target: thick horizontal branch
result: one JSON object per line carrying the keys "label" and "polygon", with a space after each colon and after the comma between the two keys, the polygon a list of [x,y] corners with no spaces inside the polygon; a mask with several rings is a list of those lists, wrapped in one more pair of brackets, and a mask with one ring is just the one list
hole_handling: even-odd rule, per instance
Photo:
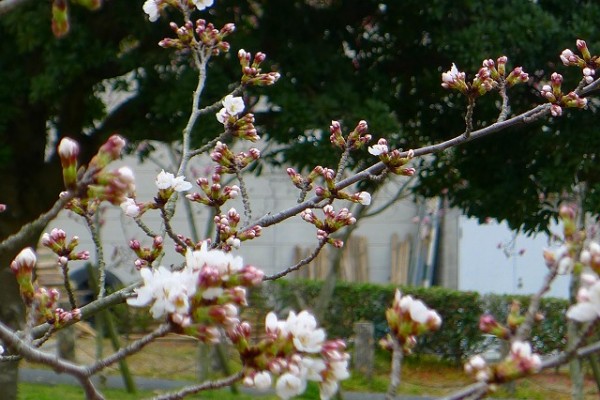
{"label": "thick horizontal branch", "polygon": [[[443,151],[456,146],[485,137],[497,132],[521,125],[531,123],[550,113],[550,104],[544,104],[536,107],[524,113],[506,120],[497,122],[481,129],[471,132],[469,136],[462,134],[451,139],[437,144],[426,146],[413,150],[415,157],[422,156]],[[275,214],[268,214],[255,221],[251,225],[258,225],[262,227],[271,226],[298,214],[305,209],[313,207],[320,202],[323,198],[319,196],[315,196],[290,208]],[[336,184],[336,189],[340,190],[360,181],[365,180],[372,176],[376,176],[386,169],[386,165],[380,162],[358,173],[343,180]],[[408,157],[408,150],[400,153],[400,157]]]}

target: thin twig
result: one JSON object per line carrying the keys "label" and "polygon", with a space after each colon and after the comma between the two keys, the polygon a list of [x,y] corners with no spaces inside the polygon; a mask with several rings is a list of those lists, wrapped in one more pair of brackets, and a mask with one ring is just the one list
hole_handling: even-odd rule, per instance
{"label": "thin twig", "polygon": [[89,376],[91,376],[105,368],[121,360],[129,355],[136,353],[156,339],[164,336],[171,331],[171,325],[167,323],[161,325],[152,332],[120,349],[111,355],[101,360],[99,360],[90,366],[87,367],[87,372]]}
{"label": "thin twig", "polygon": [[92,238],[94,245],[96,253],[96,257],[97,267],[99,272],[98,283],[98,294],[97,296],[99,300],[104,297],[106,292],[106,266],[104,258],[103,248],[99,232],[99,228],[98,226],[89,215],[85,214],[84,217]]}
{"label": "thin twig", "polygon": [[244,210],[245,223],[249,223],[252,217],[250,202],[245,182],[240,169],[238,165],[234,163],[233,168],[234,166],[235,174],[239,184]]}
{"label": "thin twig", "polygon": [[239,380],[244,376],[242,371],[228,377],[217,380],[205,382],[203,383],[186,387],[176,392],[169,393],[159,396],[153,398],[153,400],[167,400],[182,399],[186,396],[197,393],[201,391],[217,389],[229,386]]}
{"label": "thin twig", "polygon": [[292,272],[297,270],[303,266],[309,263],[317,257],[319,253],[326,244],[326,240],[321,240],[318,245],[309,256],[303,259],[294,265],[278,273],[264,277],[263,281],[275,280],[280,278]]}
{"label": "thin twig", "polygon": [[503,80],[500,85],[499,89],[499,93],[502,99],[501,110],[497,120],[497,122],[505,121],[507,117],[509,112],[508,101],[508,96],[506,90],[506,85],[504,80]]}
{"label": "thin twig", "polygon": [[550,290],[552,282],[553,282],[557,275],[558,269],[558,261],[549,270],[547,274],[545,275],[543,283],[541,287],[536,294],[532,296],[524,321],[519,327],[516,334],[516,340],[526,340],[529,336],[535,322],[536,315],[539,309],[541,298]]}

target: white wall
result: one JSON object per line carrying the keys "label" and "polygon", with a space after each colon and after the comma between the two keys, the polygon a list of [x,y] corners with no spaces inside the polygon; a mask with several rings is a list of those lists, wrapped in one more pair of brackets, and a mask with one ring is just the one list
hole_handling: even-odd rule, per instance
{"label": "white wall", "polygon": [[[531,238],[523,234],[515,235],[504,222],[500,224],[493,222],[486,224],[479,224],[476,220],[461,216],[460,221],[459,268],[459,289],[477,291],[481,293],[496,293],[529,294],[537,292],[547,271],[542,254],[543,249],[549,247],[547,234],[540,234]],[[560,276],[555,282],[547,296],[562,297],[568,297],[568,290],[569,280],[568,276]],[[506,248],[508,255],[498,248],[498,244],[502,244]],[[526,250],[522,255],[518,254],[521,249]],[[515,237],[514,244],[510,244]]]}
{"label": "white wall", "polygon": [[[247,263],[255,265],[269,274],[282,270],[293,264],[293,250],[296,245],[312,249],[317,244],[316,229],[296,216],[280,224],[264,229],[261,237],[251,241],[243,242],[239,252]],[[375,217],[364,220],[354,234],[368,237],[370,274],[370,281],[384,283],[390,281],[390,238],[395,232],[402,240],[407,234],[415,235],[417,226],[411,221],[417,212],[411,200],[396,203],[383,213]],[[135,256],[127,245],[130,238],[137,238],[148,247],[152,241],[143,236],[133,221],[122,214],[120,208],[108,205],[102,218],[104,222],[102,233],[104,245],[105,259],[118,276],[127,281],[138,276],[132,267]],[[247,175],[247,186],[252,205],[252,220],[268,212],[277,212],[295,204],[299,192],[291,183],[284,169],[275,172],[266,167],[263,176],[257,177]],[[140,165],[131,157],[114,164],[115,168],[124,164],[134,166],[138,201],[150,201],[156,193],[154,182],[156,175],[161,169],[157,163],[149,162]],[[79,217],[64,211],[48,228],[59,227],[65,230],[67,234],[80,236],[80,248],[92,251],[93,247],[91,239]],[[396,188],[407,178],[402,177],[386,187],[372,204],[372,208],[376,208],[396,193]],[[196,221],[201,237],[204,237],[207,220],[207,208],[198,204],[192,204]],[[189,235],[190,231],[187,218],[180,202],[173,225],[178,232]],[[156,211],[149,211],[142,219],[156,231],[160,231],[160,220]],[[167,254],[162,264],[180,263],[182,259],[171,250],[172,242],[165,239]],[[195,164],[192,170],[205,171],[210,164],[205,157]],[[165,153],[157,152],[158,162],[168,166],[169,160]],[[237,199],[232,204],[242,216],[244,222],[242,203]],[[192,191],[199,190],[194,182]],[[175,168],[167,168],[167,172],[173,172]]]}

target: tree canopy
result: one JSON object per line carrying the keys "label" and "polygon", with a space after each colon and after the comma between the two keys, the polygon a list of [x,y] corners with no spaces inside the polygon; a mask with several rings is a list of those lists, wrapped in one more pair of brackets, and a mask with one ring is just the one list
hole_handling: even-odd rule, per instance
{"label": "tree canopy", "polygon": [[[279,83],[264,93],[257,88],[246,94],[247,100],[256,102],[263,95],[270,107],[256,114],[261,133],[283,145],[270,160],[307,168],[328,163],[329,153],[327,128],[333,118],[350,129],[361,119],[367,120],[374,137],[389,137],[392,145],[407,149],[453,137],[464,130],[465,99],[440,87],[440,76],[454,62],[472,77],[484,59],[507,55],[510,68],[521,64],[533,78],[530,83],[510,90],[512,113],[543,102],[537,85],[555,70],[564,74],[569,83],[575,85],[581,74],[575,69],[567,72],[558,57],[562,48],[573,47],[577,38],[585,39],[592,52],[600,47],[594,27],[600,13],[600,6],[590,1],[442,1],[307,0],[303,1],[249,0],[244,1],[218,0],[209,17],[217,25],[233,21],[238,31],[229,39],[234,50],[265,51],[272,67],[283,75]],[[157,47],[158,40],[171,35],[166,14],[157,23],[149,23],[141,10],[143,0],[111,0],[96,12],[72,7],[71,32],[61,39],[51,38],[50,8],[46,2],[29,2],[0,19],[2,36],[0,63],[5,80],[0,86],[0,169],[4,177],[0,185],[9,207],[7,217],[15,223],[3,225],[2,237],[49,206],[62,186],[58,161],[45,158],[49,127],[58,137],[71,136],[85,145],[88,158],[109,134],[116,131],[134,141],[140,139],[173,140],[178,137],[189,112],[196,74],[177,53]],[[570,111],[560,118],[495,136],[439,155],[418,169],[422,179],[417,191],[430,197],[446,192],[452,205],[460,206],[468,215],[506,220],[512,226],[531,230],[544,228],[553,215],[540,199],[569,189],[577,181],[588,182],[587,209],[594,210],[600,202],[595,158],[600,138],[594,133],[594,112]],[[234,52],[212,62],[203,104],[212,104],[239,78],[239,66]],[[132,88],[132,96],[114,110],[106,111],[99,94],[106,85]],[[497,117],[499,97],[482,97],[475,109],[476,128],[488,124]],[[219,131],[217,121],[202,121],[193,136],[202,143]],[[360,165],[376,160],[365,152],[353,161]]]}

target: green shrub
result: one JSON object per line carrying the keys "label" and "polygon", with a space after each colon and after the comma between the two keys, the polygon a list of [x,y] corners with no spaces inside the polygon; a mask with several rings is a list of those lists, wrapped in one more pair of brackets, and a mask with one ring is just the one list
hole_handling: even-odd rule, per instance
{"label": "green shrub", "polygon": [[[530,299],[524,296],[490,295],[482,296],[475,292],[464,292],[438,287],[427,288],[401,287],[402,293],[418,298],[441,315],[443,322],[441,330],[420,337],[415,353],[420,354],[434,354],[455,362],[459,362],[481,346],[484,337],[478,328],[479,317],[485,312],[491,312],[499,322],[504,322],[513,298],[519,300],[525,311]],[[327,330],[329,336],[350,339],[353,334],[353,324],[358,321],[369,321],[374,324],[376,340],[384,336],[388,329],[384,311],[391,306],[396,286],[371,284],[338,282],[324,320],[320,322]],[[288,310],[314,309],[323,283],[319,281],[293,280],[280,280],[263,285],[262,300],[256,299],[262,308],[269,307],[280,312],[282,317],[286,315]],[[534,327],[531,340],[536,351],[544,354],[563,348],[565,340],[564,314],[568,303],[562,299],[542,299],[540,310],[546,318]]]}

